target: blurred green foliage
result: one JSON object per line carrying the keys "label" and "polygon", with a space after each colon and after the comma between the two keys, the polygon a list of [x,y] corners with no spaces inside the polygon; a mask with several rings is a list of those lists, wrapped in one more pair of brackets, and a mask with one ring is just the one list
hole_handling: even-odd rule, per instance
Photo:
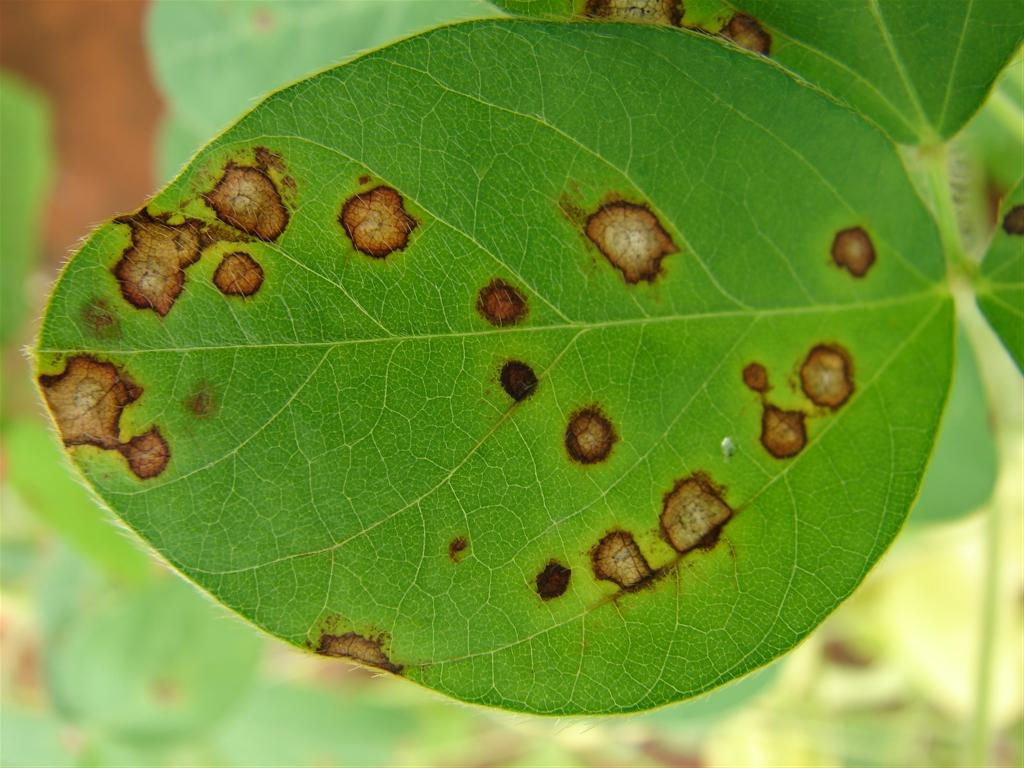
{"label": "blurred green foliage", "polygon": [[[694,701],[637,716],[583,721],[545,720],[465,707],[402,682],[299,653],[259,635],[146,554],[73,480],[39,412],[4,394],[0,536],[0,675],[0,763],[4,766],[287,766],[294,765],[865,766],[969,764],[963,753],[971,716],[976,710],[977,645],[988,634],[995,646],[990,727],[993,766],[1016,766],[1024,759],[1022,630],[1022,476],[1024,441],[1019,375],[978,317],[965,317],[966,333],[977,346],[963,345],[937,452],[911,520],[935,524],[912,526],[858,593],[797,651],[771,667]],[[177,86],[160,75],[171,108],[159,157],[165,176],[239,109],[266,90],[392,36],[466,12],[474,4],[425,1],[388,4],[388,13],[372,13],[364,2],[357,20],[314,15],[338,13],[326,3],[156,3],[149,24],[155,67],[175,68],[172,50],[198,64]],[[3,248],[2,327],[5,390],[28,379],[16,349],[29,341],[27,274],[40,269],[37,228],[51,167],[48,110],[40,96],[4,74],[0,115],[0,242]],[[1009,74],[960,139],[969,183],[965,209],[979,208],[978,189],[1012,185],[1010,162],[1023,144],[1019,72]],[[1004,521],[997,589],[997,626],[985,627],[978,600],[988,559],[983,543],[985,501],[990,516]],[[220,30],[233,30],[230,55],[215,62],[199,55]],[[274,35],[280,51],[301,51],[301,56],[268,56],[262,46],[266,34]],[[976,239],[982,252],[992,223],[987,219]],[[169,35],[157,41],[156,19]],[[376,30],[355,26],[380,21]]]}

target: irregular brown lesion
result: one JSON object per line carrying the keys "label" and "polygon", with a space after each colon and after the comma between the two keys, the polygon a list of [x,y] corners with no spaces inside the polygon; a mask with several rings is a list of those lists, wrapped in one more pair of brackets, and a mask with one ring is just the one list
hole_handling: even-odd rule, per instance
{"label": "irregular brown lesion", "polygon": [[448,548],[448,556],[451,561],[457,564],[461,561],[463,554],[468,547],[468,540],[463,536],[457,536],[450,541]]}
{"label": "irregular brown lesion", "polygon": [[207,242],[202,231],[202,223],[193,219],[186,219],[178,224],[171,224],[167,215],[153,216],[145,209],[134,215],[118,218],[115,222],[128,225],[131,230],[131,243],[113,269],[123,296],[130,304],[141,309],[151,309],[161,316],[166,316],[183,289],[185,278],[184,268],[196,261]]}
{"label": "irregular brown lesion", "polygon": [[662,259],[667,256],[677,252],[677,247],[656,216],[645,206],[623,201],[615,201],[603,205],[586,220],[585,234],[616,269],[620,271],[627,283],[633,284],[643,281],[651,282],[660,275]]}
{"label": "irregular brown lesion", "polygon": [[848,352],[838,344],[818,344],[811,350],[802,365],[800,371],[801,386],[805,394],[814,404],[835,410],[845,404],[854,391],[852,361]]}
{"label": "irregular brown lesion", "polygon": [[664,536],[677,552],[684,553],[694,548],[714,543],[720,530],[732,516],[733,511],[723,498],[721,490],[704,473],[694,473],[676,483],[672,490],[664,497],[660,523]]}
{"label": "irregular brown lesion", "polygon": [[741,47],[756,53],[769,56],[772,41],[769,33],[764,30],[757,19],[745,13],[734,14],[723,29],[722,34]]}
{"label": "irregular brown lesion", "polygon": [[623,589],[634,589],[640,587],[653,578],[655,574],[630,533],[622,530],[615,530],[605,535],[593,550],[591,554],[592,565],[596,578],[613,582]]}
{"label": "irregular brown lesion", "polygon": [[82,307],[80,316],[85,328],[89,334],[95,338],[103,340],[119,339],[121,335],[120,322],[115,312],[106,299],[97,297],[89,301]]}
{"label": "irregular brown lesion", "polygon": [[316,650],[318,654],[335,657],[347,658],[363,664],[397,674],[401,673],[403,666],[392,662],[388,655],[384,650],[385,636],[373,638],[367,637],[355,632],[347,632],[342,634],[333,634],[325,633],[321,635]]}
{"label": "irregular brown lesion", "polygon": [[762,415],[761,442],[767,451],[776,458],[790,458],[796,455],[805,447],[807,440],[805,421],[805,414],[800,411],[782,409],[766,403]]}
{"label": "irregular brown lesion", "polygon": [[831,248],[831,254],[833,261],[838,267],[846,269],[854,277],[861,278],[865,276],[876,261],[876,252],[870,236],[862,227],[852,227],[840,231],[835,235]]}
{"label": "irregular brown lesion", "polygon": [[393,188],[386,186],[378,186],[366,192],[356,194],[345,202],[339,216],[339,221],[353,245],[359,251],[374,258],[383,259],[392,252],[407,248],[410,235],[417,226],[416,220],[406,212],[402,196]]}
{"label": "irregular brown lesion", "polygon": [[556,560],[550,560],[538,574],[535,580],[537,594],[544,600],[550,600],[561,596],[566,592],[571,578],[571,569]]}
{"label": "irregular brown lesion", "polygon": [[125,442],[120,440],[120,418],[125,407],[141,397],[143,390],[113,364],[82,355],[68,358],[62,373],[40,375],[38,379],[43,395],[56,423],[65,446],[91,445],[106,450],[115,450],[122,454],[135,474],[144,479],[156,476],[164,470],[170,458],[169,446],[156,427]]}
{"label": "irregular brown lesion", "polygon": [[585,16],[616,21],[627,21],[675,26],[680,23],[680,0],[587,0],[583,12]]}
{"label": "irregular brown lesion", "polygon": [[535,391],[538,384],[538,380],[532,368],[524,362],[516,360],[509,360],[504,363],[499,374],[499,378],[503,389],[514,401],[519,402],[529,397]]}
{"label": "irregular brown lesion", "polygon": [[225,295],[248,297],[253,295],[261,288],[264,278],[264,271],[258,262],[245,252],[233,252],[227,254],[223,257],[214,274],[213,281],[216,287]]}
{"label": "irregular brown lesion", "polygon": [[1005,214],[1002,223],[1002,227],[1007,234],[1014,235],[1024,235],[1024,205],[1016,205]]}
{"label": "irregular brown lesion", "polygon": [[504,327],[517,324],[525,318],[529,310],[529,306],[525,297],[519,289],[499,278],[495,278],[479,291],[476,304],[478,313],[491,324],[497,327]]}
{"label": "irregular brown lesion", "polygon": [[226,168],[222,176],[212,190],[202,196],[221,221],[247,234],[265,241],[274,241],[283,233],[289,223],[289,215],[276,186],[266,170],[262,168],[231,163]]}
{"label": "irregular brown lesion", "polygon": [[755,392],[762,393],[766,392],[770,387],[768,374],[765,368],[761,363],[753,362],[743,367],[742,376],[745,385],[751,390]]}
{"label": "irregular brown lesion", "polygon": [[564,441],[567,453],[572,460],[584,464],[592,464],[600,462],[607,458],[619,438],[611,422],[598,405],[593,405],[576,411],[571,415],[566,428]]}

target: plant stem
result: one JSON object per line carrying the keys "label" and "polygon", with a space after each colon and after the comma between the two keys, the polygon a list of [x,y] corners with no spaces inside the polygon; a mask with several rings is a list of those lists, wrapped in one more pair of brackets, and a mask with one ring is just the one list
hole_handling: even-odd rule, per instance
{"label": "plant stem", "polygon": [[961,276],[973,281],[978,269],[968,258],[962,241],[949,171],[949,151],[948,144],[940,144],[920,149],[921,157],[925,171],[925,177],[934,218],[939,230],[947,265],[950,277]]}
{"label": "plant stem", "polygon": [[994,501],[986,509],[985,544],[985,568],[982,595],[981,625],[979,629],[979,644],[976,661],[976,681],[974,714],[971,725],[970,752],[967,765],[980,767],[990,765],[990,721],[992,690],[992,670],[997,620],[997,603],[1000,568],[1000,505]]}

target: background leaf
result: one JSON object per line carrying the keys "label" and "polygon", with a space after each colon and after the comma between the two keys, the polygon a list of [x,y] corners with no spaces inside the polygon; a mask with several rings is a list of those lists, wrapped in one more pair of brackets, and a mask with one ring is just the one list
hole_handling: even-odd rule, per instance
{"label": "background leaf", "polygon": [[306,0],[297,3],[271,0],[212,0],[183,4],[174,0],[156,0],[149,15],[147,29],[152,68],[171,111],[162,129],[160,156],[161,178],[169,179],[203,143],[268,92],[304,76],[402,36],[442,23],[495,14],[492,6],[484,0]]}
{"label": "background leaf", "polygon": [[1008,194],[999,209],[998,224],[990,248],[982,263],[980,284],[978,288],[978,304],[1020,369],[1024,370],[1024,182],[1019,181]]}
{"label": "background leaf", "polygon": [[968,2],[915,0],[840,0],[787,2],[776,0],[691,0],[682,4],[667,0],[651,0],[622,4],[609,0],[556,0],[548,1],[494,0],[509,12],[534,15],[591,17],[675,24],[734,40],[742,47],[763,53],[842,100],[887,132],[897,143],[933,143],[954,135],[980,106],[995,79],[1024,39],[1024,21],[1014,0],[972,0]]}
{"label": "background leaf", "polygon": [[[898,530],[919,482],[949,382],[953,331],[937,234],[890,144],[855,116],[780,72],[714,42],[651,27],[545,24],[517,21],[446,27],[380,51],[275,94],[202,152],[182,175],[134,218],[104,224],[69,265],[49,306],[37,354],[48,396],[104,379],[127,403],[115,435],[57,412],[65,433],[93,443],[71,449],[100,496],[181,570],[249,619],[292,643],[357,657],[462,699],[539,713],[630,711],[694,695],[757,667],[791,647],[852,591]],[[128,303],[115,275],[124,261],[188,249],[189,231],[210,240],[169,306]],[[721,537],[681,556],[658,531],[666,494],[688,486],[733,508]],[[369,200],[409,238],[404,248],[377,259],[344,222],[346,205]],[[629,533],[653,574],[626,589],[621,559],[593,557],[615,529]],[[240,252],[260,267],[259,287],[234,296],[216,276],[226,256]],[[814,406],[804,368],[823,344],[838,367],[811,387],[853,386],[830,404]],[[620,215],[661,255],[651,272],[617,252]],[[511,359],[527,362],[540,383],[526,390],[511,388],[499,373]],[[545,595],[538,580],[553,560],[572,575],[561,594]],[[264,201],[250,217],[226,188],[241,178],[254,185],[241,198]],[[102,298],[114,307],[100,330],[84,310]],[[743,372],[756,361],[769,379],[751,392]],[[791,428],[762,435],[762,425],[784,417]],[[164,439],[168,454],[133,442]],[[635,551],[625,564],[643,577]]]}

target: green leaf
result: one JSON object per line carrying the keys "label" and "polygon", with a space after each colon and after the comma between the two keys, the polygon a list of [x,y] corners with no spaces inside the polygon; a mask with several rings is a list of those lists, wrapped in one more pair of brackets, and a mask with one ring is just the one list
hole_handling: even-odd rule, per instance
{"label": "green leaf", "polygon": [[[776,70],[716,42],[646,25],[604,26],[515,21],[478,22],[434,30],[278,91],[201,152],[185,172],[138,213],[98,228],[67,267],[48,306],[36,354],[41,387],[78,466],[108,504],[180,570],[244,616],[292,644],[361,660],[464,700],[545,713],[633,711],[693,696],[764,664],[796,644],[853,590],[899,529],[920,482],[950,379],[953,327],[938,234],[890,143],[853,114]],[[84,311],[102,300],[112,314],[100,327]]]}
{"label": "green leaf", "polygon": [[679,4],[673,0],[642,0],[631,2],[616,0],[495,0],[496,4],[514,13],[605,18],[683,25],[704,34],[713,33],[773,59],[842,100],[901,143],[931,143],[954,135],[980,106],[995,79],[1024,39],[1024,19],[1015,0],[823,0],[815,3],[808,0],[694,0]]}
{"label": "green leaf", "polygon": [[957,335],[957,359],[947,405],[932,459],[925,475],[920,494],[909,519],[912,524],[942,522],[959,518],[982,505],[990,496],[996,480],[998,460],[986,395],[972,344],[961,325]]}
{"label": "green leaf", "polygon": [[30,268],[39,258],[39,233],[40,219],[51,172],[50,117],[48,106],[39,93],[10,74],[0,72],[0,157],[0,208],[3,212],[3,222],[0,228],[0,251],[3,255],[4,278],[0,285],[0,343],[6,344],[17,331],[24,318],[26,277]]}
{"label": "green leaf", "polygon": [[997,227],[990,247],[982,262],[981,275],[977,291],[977,301],[982,311],[1019,368],[1024,371],[1024,180],[1020,180],[1006,196],[999,210]]}

